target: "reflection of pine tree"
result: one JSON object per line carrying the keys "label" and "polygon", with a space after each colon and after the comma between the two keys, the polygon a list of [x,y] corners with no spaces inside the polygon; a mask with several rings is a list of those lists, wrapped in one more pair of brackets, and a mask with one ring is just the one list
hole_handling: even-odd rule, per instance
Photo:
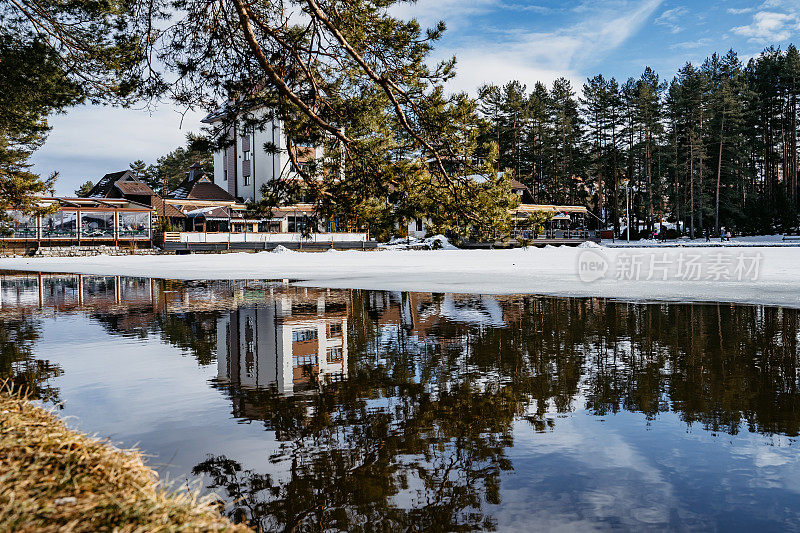
{"label": "reflection of pine tree", "polygon": [[[193,473],[209,475],[209,486],[234,503],[230,515],[268,530],[375,529],[461,530],[494,528],[489,504],[499,504],[501,474],[513,467],[506,454],[515,420],[525,420],[538,432],[552,431],[557,422],[553,415],[584,408],[600,416],[625,410],[642,413],[651,421],[661,412],[676,411],[687,424],[700,423],[706,429],[735,433],[742,430],[796,435],[800,429],[798,382],[798,310],[683,304],[645,305],[590,299],[560,299],[528,296],[496,298],[508,327],[486,327],[442,318],[443,295],[350,292],[348,380],[325,387],[315,396],[288,398],[269,392],[218,385],[231,397],[236,417],[260,420],[280,441],[280,450],[269,458],[284,475],[245,470],[234,458],[209,456]],[[481,310],[481,297],[457,296],[460,308],[473,312]],[[393,501],[413,502],[398,509]]]}
{"label": "reflection of pine tree", "polygon": [[39,400],[43,402],[56,404],[60,402],[58,389],[50,384],[50,380],[63,374],[61,367],[49,361],[35,358],[33,349],[40,336],[40,322],[32,318],[24,317],[17,319],[7,319],[3,321],[0,330],[0,380],[8,379],[13,390],[17,390],[29,394],[30,398]]}
{"label": "reflection of pine tree", "polygon": [[[271,461],[287,468],[288,479],[245,470],[236,461],[226,457],[210,457],[195,467],[193,474],[207,474],[212,490],[225,490],[226,500],[237,502],[229,513],[233,518],[247,519],[264,530],[360,529],[368,525],[378,530],[458,530],[493,529],[495,523],[481,512],[482,503],[499,504],[499,475],[512,467],[503,450],[512,444],[511,423],[517,408],[512,396],[505,393],[479,393],[466,386],[438,394],[426,392],[417,384],[405,382],[389,389],[389,369],[362,372],[334,387],[330,387],[304,405],[295,400],[253,391],[230,392],[250,395],[249,401],[261,401],[268,428],[274,428],[284,444]],[[377,398],[392,391],[399,395],[395,409],[368,409],[364,392],[369,390]],[[415,503],[409,510],[395,507],[391,501],[402,493]]]}

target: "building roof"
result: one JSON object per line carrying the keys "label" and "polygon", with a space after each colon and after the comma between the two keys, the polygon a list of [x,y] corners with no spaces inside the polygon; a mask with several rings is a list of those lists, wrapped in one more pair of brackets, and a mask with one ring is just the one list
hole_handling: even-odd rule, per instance
{"label": "building roof", "polygon": [[135,181],[127,181],[119,180],[113,184],[123,195],[150,196],[156,195],[149,185],[143,182],[137,180]]}
{"label": "building roof", "polygon": [[304,215],[313,214],[316,210],[312,204],[293,204],[295,205],[283,206],[273,209],[273,218],[282,218],[289,215]]}
{"label": "building roof", "polygon": [[186,178],[168,196],[168,198],[179,199],[207,200],[231,202],[237,201],[229,192],[215,184],[206,176],[199,164],[196,163],[191,166]]}
{"label": "building roof", "polygon": [[91,197],[108,197],[114,189],[115,184],[119,181],[123,181],[132,180],[137,181],[132,171],[127,170],[105,174],[92,189],[88,196]]}
{"label": "building roof", "polygon": [[170,204],[162,201],[160,197],[154,195],[151,200],[151,204],[158,217],[179,218],[186,218],[186,215],[181,210]]}
{"label": "building roof", "polygon": [[561,213],[569,213],[584,214],[588,213],[588,209],[584,206],[564,205],[551,205],[529,204],[520,204],[517,208],[512,210],[512,212],[521,213],[532,213],[537,212],[558,214]]}
{"label": "building roof", "polygon": [[82,208],[101,208],[115,209],[119,208],[140,210],[145,211],[153,211],[152,207],[147,205],[122,198],[84,198],[62,197],[45,197],[40,199],[40,204],[44,206],[49,206],[55,204],[68,210]]}
{"label": "building roof", "polygon": [[219,207],[213,206],[211,207],[205,207],[191,210],[186,212],[184,215],[190,218],[204,218],[207,220],[217,219],[215,220],[239,219],[244,218],[240,212],[233,210],[228,207]]}
{"label": "building roof", "polygon": [[515,179],[511,179],[510,182],[512,190],[529,190],[529,189],[526,185],[519,181]]}
{"label": "building roof", "polygon": [[510,184],[511,190],[519,196],[521,203],[526,204],[534,204],[535,200],[531,191],[529,187],[523,183],[515,179],[511,179]]}

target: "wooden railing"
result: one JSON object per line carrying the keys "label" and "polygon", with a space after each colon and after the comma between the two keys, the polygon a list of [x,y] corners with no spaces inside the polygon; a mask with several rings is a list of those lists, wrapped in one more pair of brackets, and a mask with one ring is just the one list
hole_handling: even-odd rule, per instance
{"label": "wooden railing", "polygon": [[591,236],[587,230],[571,229],[573,230],[546,230],[540,234],[531,230],[511,230],[511,238],[519,238],[539,240],[556,239],[587,239]]}

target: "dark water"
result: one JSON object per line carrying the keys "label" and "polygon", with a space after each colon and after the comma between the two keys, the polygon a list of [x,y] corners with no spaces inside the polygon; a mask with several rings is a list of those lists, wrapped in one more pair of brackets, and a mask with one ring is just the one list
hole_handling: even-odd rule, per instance
{"label": "dark water", "polygon": [[6,274],[0,278],[0,374],[33,389],[42,402],[59,405],[72,426],[148,452],[152,466],[177,483],[198,479],[226,502],[225,512],[264,530],[389,531],[608,529],[796,530],[800,528],[800,459],[797,448],[800,414],[797,310],[724,304],[645,304],[589,299],[320,290],[266,282],[187,282],[111,277]]}

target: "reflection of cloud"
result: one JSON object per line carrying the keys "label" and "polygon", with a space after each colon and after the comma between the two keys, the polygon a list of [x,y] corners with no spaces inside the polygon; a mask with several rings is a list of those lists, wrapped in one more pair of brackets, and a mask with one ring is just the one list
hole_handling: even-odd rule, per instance
{"label": "reflection of cloud", "polygon": [[[757,511],[766,502],[763,490],[781,491],[780,508],[800,491],[800,458],[791,444],[794,439],[783,436],[768,436],[746,432],[720,438],[707,431],[687,431],[676,413],[662,413],[646,433],[641,425],[644,415],[623,413],[599,419],[581,412],[564,417],[550,411],[544,416],[557,418],[553,431],[538,434],[524,422],[517,422],[514,431],[514,448],[508,450],[515,472],[525,472],[524,476],[511,475],[503,477],[498,529],[504,531],[528,531],[532,522],[540,530],[585,530],[615,528],[635,530],[648,529],[713,529],[721,517],[730,518],[731,508],[745,515]],[[798,514],[793,510],[786,515],[792,520]]]}
{"label": "reflection of cloud", "polygon": [[488,296],[484,296],[477,300],[473,299],[461,300],[456,301],[451,293],[445,294],[445,296],[439,308],[439,315],[451,321],[475,325],[481,325],[495,327],[505,327],[506,323],[503,318],[503,312],[501,306],[494,297]]}
{"label": "reflection of cloud", "polygon": [[624,431],[617,431],[612,424],[599,422],[597,418],[579,414],[557,420],[554,431],[533,436],[523,422],[516,425],[514,438],[515,446],[509,454],[516,470],[526,471],[525,479],[503,479],[501,499],[503,507],[498,530],[528,531],[532,522],[541,530],[581,530],[604,529],[611,523],[624,529],[663,528],[670,526],[673,514],[677,512],[687,518],[692,514],[683,509],[676,490],[657,464],[633,443],[628,441]]}

